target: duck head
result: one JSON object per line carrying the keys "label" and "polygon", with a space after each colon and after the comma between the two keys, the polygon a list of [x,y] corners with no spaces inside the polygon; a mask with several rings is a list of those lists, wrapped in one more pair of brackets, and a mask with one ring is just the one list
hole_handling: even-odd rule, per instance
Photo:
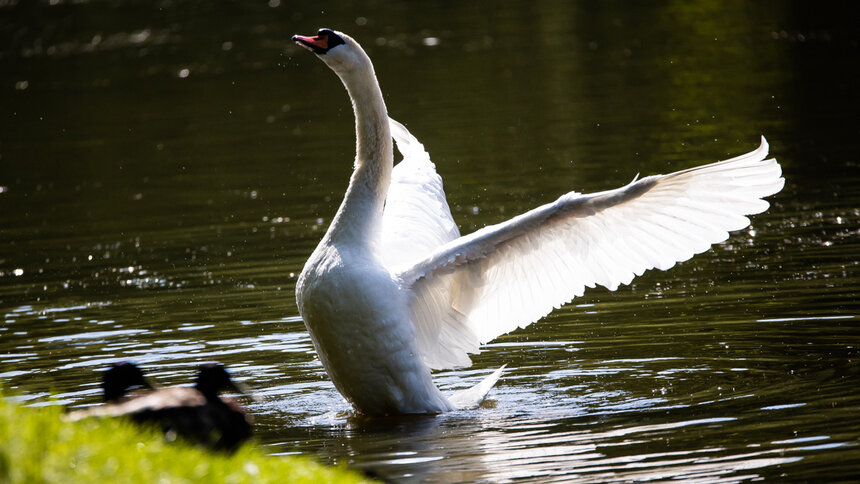
{"label": "duck head", "polygon": [[250,392],[246,386],[238,382],[234,382],[223,365],[216,363],[208,363],[200,366],[195,388],[209,400],[214,400],[218,399],[218,393],[224,390],[230,390],[247,395],[251,396]]}
{"label": "duck head", "polygon": [[141,370],[133,363],[124,361],[112,364],[104,373],[102,382],[103,396],[105,402],[110,402],[115,401],[125,396],[126,392],[131,389],[136,387],[140,387],[149,389],[153,388],[145,378]]}

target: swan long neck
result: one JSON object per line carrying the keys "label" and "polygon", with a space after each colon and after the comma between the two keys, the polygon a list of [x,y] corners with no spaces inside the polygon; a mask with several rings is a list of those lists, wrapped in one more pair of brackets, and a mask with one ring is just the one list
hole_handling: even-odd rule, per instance
{"label": "swan long neck", "polygon": [[353,106],[356,125],[356,154],[354,170],[343,201],[329,229],[329,236],[334,239],[345,238],[353,242],[364,241],[372,245],[380,231],[383,210],[390,182],[393,165],[393,145],[385,103],[370,60],[364,64],[344,72],[336,71],[348,91]]}

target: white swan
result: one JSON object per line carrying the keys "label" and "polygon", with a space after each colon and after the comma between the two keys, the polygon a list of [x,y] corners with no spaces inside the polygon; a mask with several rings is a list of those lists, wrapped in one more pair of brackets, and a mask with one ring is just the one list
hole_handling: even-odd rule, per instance
{"label": "white swan", "polygon": [[[533,322],[598,284],[613,290],[650,268],[667,269],[728,238],[728,231],[743,229],[750,223],[745,215],[760,213],[770,205],[761,198],[779,192],[785,183],[778,162],[766,158],[769,148],[763,137],[757,150],[735,158],[666,175],[646,177],[618,189],[585,195],[572,192],[515,218],[461,237],[450,213],[439,176],[422,145],[399,123],[389,119],[372,63],[358,43],[344,33],[322,28],[315,37],[293,36],[293,41],[315,53],[339,76],[351,97],[356,121],[357,150],[353,173],[343,200],[329,228],[302,270],[296,289],[298,307],[323,364],[338,390],[360,411],[368,414],[437,413],[479,403],[500,376],[501,368],[476,387],[446,398],[432,382],[431,370],[470,365],[469,353],[477,353],[481,344]],[[392,135],[404,159],[394,168]]]}

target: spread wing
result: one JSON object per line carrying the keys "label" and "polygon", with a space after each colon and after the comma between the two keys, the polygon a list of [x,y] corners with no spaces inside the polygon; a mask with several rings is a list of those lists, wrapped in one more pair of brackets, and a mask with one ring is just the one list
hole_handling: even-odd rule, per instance
{"label": "spread wing", "polygon": [[404,159],[394,167],[382,219],[382,231],[380,256],[387,267],[394,267],[420,258],[425,256],[444,244],[459,237],[459,230],[454,222],[444,194],[441,177],[436,173],[435,168],[423,146],[405,127],[393,119],[389,119],[392,135]]}
{"label": "spread wing", "polygon": [[750,224],[746,215],[760,213],[770,206],[762,198],[780,191],[784,184],[779,163],[767,158],[768,146],[763,137],[759,149],[732,159],[664,175],[646,177],[617,189],[584,195],[573,192],[512,219],[447,242],[397,274],[414,293],[412,308],[424,360],[433,368],[447,368],[469,364],[468,353],[476,352],[479,345],[517,328],[526,326],[598,284],[614,291],[620,284],[629,284],[633,277],[653,268],[665,270],[727,239],[729,231],[739,230]]}
{"label": "spread wing", "polygon": [[[379,255],[386,267],[393,268],[413,262],[432,253],[445,244],[460,237],[459,231],[453,220],[443,189],[442,181],[422,144],[403,126],[393,119],[389,119],[392,135],[403,158],[394,168],[383,215],[381,245]],[[465,325],[465,321],[455,312],[451,312],[449,300],[453,278],[436,278],[436,283],[423,291],[420,300],[413,300],[411,317],[416,329],[417,344],[424,360],[432,368],[443,368],[451,365],[452,361],[460,365],[468,364],[469,358],[464,355],[478,351],[475,334]]]}

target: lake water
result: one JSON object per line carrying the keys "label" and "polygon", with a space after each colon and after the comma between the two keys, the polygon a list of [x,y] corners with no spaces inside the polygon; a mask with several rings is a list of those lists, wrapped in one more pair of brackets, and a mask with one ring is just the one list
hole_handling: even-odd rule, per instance
{"label": "lake water", "polygon": [[[858,304],[860,237],[860,102],[857,88],[860,33],[850,12],[803,3],[463,2],[437,7],[382,0],[365,5],[279,2],[233,3],[176,1],[0,2],[0,384],[27,404],[78,407],[98,402],[100,373],[111,361],[133,360],[162,385],[188,383],[200,362],[219,360],[263,398],[247,406],[256,418],[259,440],[271,454],[307,454],[329,463],[344,463],[394,481],[641,481],[680,478],[708,482],[785,478],[796,480],[848,480],[860,477],[860,311]],[[335,75],[312,55],[288,42],[293,33],[312,34],[322,25],[343,30],[362,42],[374,61],[390,112],[424,143],[442,175],[454,215],[463,233],[506,219],[573,189],[588,192],[620,186],[639,174],[664,173],[750,151],[763,133],[784,170],[786,186],[749,228],[667,272],[651,271],[613,293],[597,287],[536,324],[488,343],[470,368],[437,373],[436,381],[446,392],[470,386],[504,363],[508,370],[482,408],[439,416],[366,420],[352,413],[322,370],[294,303],[295,278],[334,214],[348,180],[354,148],[352,111]]]}

